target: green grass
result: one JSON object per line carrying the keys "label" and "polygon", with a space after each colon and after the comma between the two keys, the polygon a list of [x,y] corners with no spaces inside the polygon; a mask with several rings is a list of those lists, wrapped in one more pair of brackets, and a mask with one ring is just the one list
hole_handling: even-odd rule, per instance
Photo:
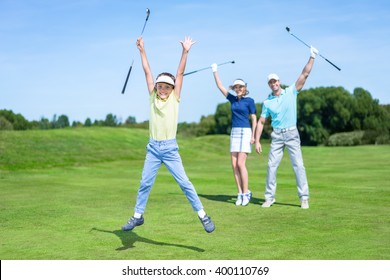
{"label": "green grass", "polygon": [[318,147],[302,147],[309,181],[311,198],[309,210],[300,209],[296,191],[294,175],[286,152],[278,172],[277,204],[268,209],[261,209],[269,144],[263,143],[264,153],[260,156],[254,153],[249,156],[247,164],[250,176],[250,188],[255,196],[248,207],[235,207],[234,202],[236,191],[230,164],[229,136],[212,136],[179,140],[180,151],[187,174],[195,186],[206,210],[216,224],[215,232],[207,234],[179,188],[165,167],[161,167],[150,196],[145,215],[145,224],[131,232],[121,232],[120,227],[132,214],[142,170],[148,131],[134,129],[85,128],[46,131],[0,132],[0,259],[126,259],[241,260],[268,259],[327,260],[331,259],[380,260],[390,258],[390,220],[389,216],[390,194],[390,146],[366,146],[338,148]]}

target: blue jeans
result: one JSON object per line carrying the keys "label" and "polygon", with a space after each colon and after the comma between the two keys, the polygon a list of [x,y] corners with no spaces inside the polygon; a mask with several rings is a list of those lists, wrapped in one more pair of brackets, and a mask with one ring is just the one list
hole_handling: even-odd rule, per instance
{"label": "blue jeans", "polygon": [[198,211],[204,208],[193,185],[189,180],[186,174],[178,151],[179,149],[176,139],[158,141],[150,139],[146,147],[147,151],[142,174],[142,178],[140,182],[135,209],[136,214],[137,213],[143,214],[145,210],[148,198],[159,168],[163,162],[181,188],[191,205],[194,211]]}
{"label": "blue jeans", "polygon": [[271,135],[272,140],[269,155],[266,182],[265,200],[270,200],[274,199],[277,185],[276,180],[276,173],[284,152],[284,148],[286,147],[289,153],[292,166],[295,173],[298,195],[301,200],[307,200],[309,197],[309,188],[302,156],[299,134],[297,128],[292,130],[283,132],[277,132],[273,131]]}

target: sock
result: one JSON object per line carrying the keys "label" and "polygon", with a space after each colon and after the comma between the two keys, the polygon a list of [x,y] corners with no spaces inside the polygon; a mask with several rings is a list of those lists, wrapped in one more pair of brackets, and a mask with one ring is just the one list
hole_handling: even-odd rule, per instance
{"label": "sock", "polygon": [[141,218],[142,214],[135,212],[134,214],[134,218],[138,219]]}
{"label": "sock", "polygon": [[200,218],[204,218],[206,215],[205,211],[202,209],[198,211],[198,215]]}

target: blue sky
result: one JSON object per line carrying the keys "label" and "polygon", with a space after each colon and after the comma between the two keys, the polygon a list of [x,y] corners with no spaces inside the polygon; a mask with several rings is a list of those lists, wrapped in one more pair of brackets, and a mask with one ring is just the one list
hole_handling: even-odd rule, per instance
{"label": "blue sky", "polygon": [[[190,51],[186,72],[206,67],[212,64],[235,60],[235,64],[224,65],[218,69],[223,82],[226,87],[236,78],[242,78],[247,82],[250,95],[257,102],[262,102],[270,92],[265,78],[269,73],[276,72],[284,85],[294,83],[309,57],[309,49],[289,34],[285,28],[290,27],[293,33],[319,50],[321,54],[340,67],[340,72],[319,56],[304,89],[316,87],[342,86],[351,93],[358,87],[366,89],[382,104],[390,104],[390,95],[386,85],[389,80],[390,44],[390,2],[386,0],[304,1],[275,0],[271,1],[202,1],[77,0],[0,0],[0,109],[12,110],[31,120],[39,120],[42,116],[50,119],[55,115],[66,114],[70,119],[84,122],[87,117],[93,119],[104,119],[109,112],[124,120],[129,116],[134,116],[138,122],[147,120],[149,115],[147,89],[135,41],[141,32],[146,16],[146,7],[152,11],[144,33],[145,46],[154,76],[163,71],[175,73],[181,54],[180,40],[189,35],[197,41]],[[217,105],[226,101],[215,85],[211,69],[184,77],[179,122],[198,122],[202,116],[214,114]],[[132,58],[135,64],[124,96],[121,91]]]}

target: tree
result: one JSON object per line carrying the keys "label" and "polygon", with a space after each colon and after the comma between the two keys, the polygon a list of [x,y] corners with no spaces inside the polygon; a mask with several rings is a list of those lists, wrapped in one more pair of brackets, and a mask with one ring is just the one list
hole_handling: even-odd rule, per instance
{"label": "tree", "polygon": [[322,98],[320,93],[312,90],[303,90],[299,95],[297,103],[297,123],[300,134],[301,141],[303,145],[317,145],[323,142],[328,136],[326,130],[323,126],[322,121],[322,110],[324,106],[324,102]]}
{"label": "tree", "polygon": [[110,114],[107,115],[105,121],[103,123],[104,126],[114,127],[118,125],[119,123],[116,116],[110,113]]}
{"label": "tree", "polygon": [[72,123],[72,127],[81,127],[84,125],[79,121],[73,121]]}
{"label": "tree", "polygon": [[216,133],[215,132],[216,124],[214,115],[210,115],[206,116],[202,116],[199,123],[198,127],[196,130],[196,136],[202,136],[212,134]]}
{"label": "tree", "polygon": [[92,126],[92,122],[90,118],[87,118],[85,121],[84,126],[88,127]]}
{"label": "tree", "polygon": [[373,99],[369,92],[361,88],[356,88],[354,91],[353,96],[355,100],[355,106],[353,111],[354,119],[360,120],[359,125],[363,130],[385,130],[389,128],[388,113],[385,107],[379,105],[379,101],[377,99]]}
{"label": "tree", "polygon": [[70,126],[70,123],[68,117],[65,115],[60,115],[58,118],[55,128],[65,128]]}
{"label": "tree", "polygon": [[14,130],[26,130],[31,128],[31,124],[20,114],[16,114],[11,110],[0,110],[0,116],[4,117],[10,124],[12,124]]}
{"label": "tree", "polygon": [[47,118],[42,117],[38,123],[39,130],[40,129],[48,129],[52,128],[52,124],[50,122]]}
{"label": "tree", "polygon": [[329,87],[327,88],[320,88],[322,91],[322,97],[324,102],[322,109],[322,123],[324,127],[328,130],[329,134],[352,131],[354,129],[351,125],[351,111],[353,107],[353,101],[351,97],[350,93],[341,87]]}
{"label": "tree", "polygon": [[57,120],[57,118],[56,114],[52,116],[54,117],[53,118],[51,123],[51,127],[54,128],[62,128],[69,127],[70,124],[69,121],[68,117],[65,115],[60,115]]}
{"label": "tree", "polygon": [[230,134],[231,131],[232,115],[229,102],[227,102],[222,104],[218,104],[215,115],[215,133],[218,134]]}
{"label": "tree", "polygon": [[135,124],[136,122],[136,118],[132,116],[130,116],[126,119],[125,123],[128,124]]}

